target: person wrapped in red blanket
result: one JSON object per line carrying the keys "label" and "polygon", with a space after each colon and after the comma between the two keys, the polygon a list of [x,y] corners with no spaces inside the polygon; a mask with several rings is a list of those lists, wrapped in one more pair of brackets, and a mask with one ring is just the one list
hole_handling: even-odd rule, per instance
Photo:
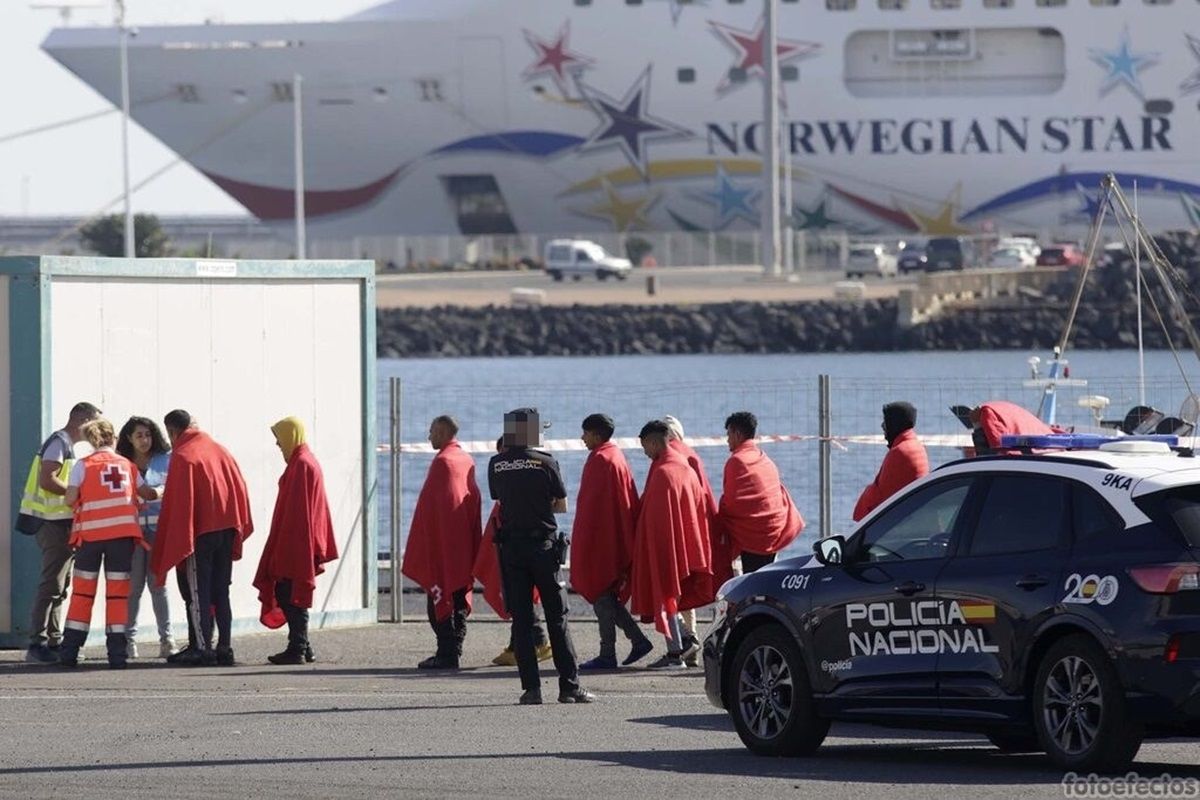
{"label": "person wrapped in red blanket", "polygon": [[[174,567],[189,615],[189,647],[168,658],[168,662],[188,665],[213,664],[232,667],[230,587],[233,562],[241,558],[243,541],[254,531],[246,485],[239,467],[230,452],[197,427],[189,412],[177,408],[166,415],[163,423],[173,447],[155,539],[151,549],[150,564],[157,586],[164,585],[166,573]],[[216,649],[211,648],[214,620],[218,632]]]}
{"label": "person wrapped in red blanket", "polygon": [[270,427],[287,466],[279,480],[279,489],[269,532],[254,581],[261,605],[260,620],[267,628],[276,629],[288,624],[288,644],[286,650],[267,657],[270,664],[293,665],[314,661],[314,656],[308,637],[309,609],[313,604],[317,576],[324,572],[323,565],[339,557],[320,464],[308,446],[304,423],[296,417],[286,417]]}
{"label": "person wrapped in red blanket", "polygon": [[571,539],[571,580],[573,588],[593,606],[599,625],[600,651],[598,656],[579,665],[580,669],[616,669],[616,632],[618,625],[631,644],[631,651],[621,664],[632,665],[652,651],[653,646],[625,607],[630,593],[629,577],[639,500],[635,482],[623,453],[611,440],[615,429],[612,418],[596,412],[582,420],[582,440],[590,452],[582,472]]}
{"label": "person wrapped in red blanket", "polygon": [[668,446],[668,425],[660,419],[644,425],[639,435],[644,452],[653,462],[647,478],[636,525],[632,571],[631,611],[645,621],[654,621],[657,629],[666,636],[667,654],[650,666],[654,669],[684,669],[687,665],[682,622],[678,612],[709,604],[713,599],[708,507],[699,480],[683,455]]}
{"label": "person wrapped in red blanket", "polygon": [[1060,432],[1044,422],[1032,413],[1014,403],[996,400],[981,404],[969,411],[969,419],[973,428],[973,438],[976,456],[996,454],[1017,454],[1019,450],[1003,449],[1001,445],[1001,437],[1006,434],[1021,435],[1042,435]]}
{"label": "person wrapped in red blanket", "polygon": [[458,669],[462,651],[474,583],[472,569],[482,540],[481,495],[476,482],[474,459],[462,449],[457,440],[458,424],[451,416],[442,415],[432,421],[427,438],[436,452],[416,504],[402,564],[403,574],[421,586],[427,592],[427,614],[437,641],[437,653],[417,664],[420,669]]}
{"label": "person wrapped in red blanket", "polygon": [[858,522],[898,491],[914,481],[926,475],[930,471],[927,452],[914,431],[918,411],[908,402],[898,401],[886,404],[882,408],[882,427],[888,448],[875,479],[863,490],[853,510],[852,519]]}
{"label": "person wrapped in red blanket", "polygon": [[723,491],[719,505],[718,520],[734,551],[740,552],[744,573],[750,573],[774,561],[777,554],[794,540],[804,527],[804,522],[782,482],[777,467],[755,443],[757,420],[752,412],[742,411],[731,414],[725,421],[728,448],[731,454],[725,465],[723,477]]}

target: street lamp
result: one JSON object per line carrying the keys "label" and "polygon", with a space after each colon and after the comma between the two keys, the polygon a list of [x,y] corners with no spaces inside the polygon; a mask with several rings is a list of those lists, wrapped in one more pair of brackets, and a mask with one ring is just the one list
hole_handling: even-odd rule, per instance
{"label": "street lamp", "polygon": [[122,146],[124,205],[124,252],[126,258],[136,258],[135,230],[130,187],[130,160],[129,137],[130,98],[128,52],[128,41],[130,34],[125,22],[126,11],[125,0],[115,0],[116,20],[120,37],[120,67],[122,118]]}

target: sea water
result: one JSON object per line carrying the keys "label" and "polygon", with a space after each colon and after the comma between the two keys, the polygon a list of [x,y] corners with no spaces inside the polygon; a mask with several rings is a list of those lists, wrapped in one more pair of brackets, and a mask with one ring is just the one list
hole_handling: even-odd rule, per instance
{"label": "sea water", "polygon": [[[724,436],[724,419],[733,411],[750,410],[759,417],[759,434],[809,437],[799,441],[764,444],[806,521],[805,533],[790,547],[790,553],[807,552],[818,530],[818,374],[831,375],[831,415],[833,436],[880,434],[881,405],[899,399],[917,406],[919,434],[965,434],[948,407],[1005,398],[1037,411],[1043,389],[1025,384],[1032,374],[1026,359],[1046,353],[1002,352],[922,352],[866,354],[730,355],[381,360],[378,364],[377,434],[382,444],[389,434],[389,378],[402,379],[401,441],[424,442],[433,416],[450,413],[459,420],[461,440],[494,440],[501,432],[504,411],[533,405],[551,425],[544,436],[552,440],[578,439],[581,419],[593,412],[607,413],[616,421],[618,437],[634,437],[645,422],[671,413],[684,423],[686,438]],[[1092,424],[1092,412],[1078,403],[1081,398],[1102,394],[1111,401],[1104,418],[1119,418],[1141,401],[1137,353],[1132,351],[1084,351],[1069,353],[1071,377],[1087,379],[1088,386],[1059,389],[1058,420],[1065,424]],[[852,528],[850,516],[859,492],[873,477],[885,452],[884,444],[850,444],[835,440],[832,455],[832,531],[845,532]],[[1169,351],[1146,353],[1145,402],[1169,414],[1178,414],[1189,388]],[[404,454],[401,471],[401,535],[406,537],[416,499],[432,455]],[[386,555],[390,546],[389,457],[379,455],[379,551]],[[586,451],[557,451],[572,507]],[[720,495],[726,447],[719,445],[698,448],[715,492]],[[645,480],[647,460],[639,448],[624,451],[640,488]],[[490,508],[486,478],[487,453],[475,455],[485,516]],[[1191,352],[1179,355],[1190,381],[1200,391],[1200,370]],[[933,466],[962,456],[955,447],[930,447]],[[569,531],[573,518],[570,513],[560,519]]]}

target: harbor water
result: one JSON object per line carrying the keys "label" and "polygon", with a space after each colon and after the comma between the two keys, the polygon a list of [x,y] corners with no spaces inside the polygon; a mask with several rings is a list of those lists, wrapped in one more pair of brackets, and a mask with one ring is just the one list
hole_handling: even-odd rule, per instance
{"label": "harbor water", "polygon": [[[882,403],[905,399],[919,408],[918,432],[930,436],[966,433],[948,409],[952,404],[974,405],[992,399],[1008,399],[1036,411],[1042,390],[1024,385],[1030,374],[1029,353],[1008,352],[924,352],[856,354],[645,356],[415,360],[380,360],[378,367],[378,432],[385,443],[389,432],[389,378],[402,380],[402,442],[424,442],[431,418],[448,413],[459,419],[461,440],[494,440],[500,433],[505,410],[533,405],[551,425],[544,436],[552,440],[578,439],[581,419],[593,412],[606,412],[616,421],[618,437],[634,437],[645,421],[671,413],[684,423],[686,437],[724,437],[723,421],[732,411],[749,410],[758,415],[760,435],[801,436],[802,440],[763,444],[808,523],[790,553],[807,552],[818,531],[818,374],[831,375],[834,446],[832,456],[833,532],[849,531],[852,507],[863,486],[872,479],[885,450],[884,445],[841,442],[837,437],[879,435]],[[1088,386],[1059,389],[1058,420],[1061,424],[1093,424],[1092,412],[1078,403],[1080,397],[1102,395],[1111,401],[1103,418],[1120,418],[1141,400],[1136,351],[1083,351],[1069,353],[1071,377],[1086,379]],[[1145,403],[1175,415],[1190,392],[1170,351],[1145,353]],[[404,537],[432,455],[405,453],[402,457],[401,527]],[[389,457],[379,455],[379,530],[381,558],[389,552]],[[575,497],[586,451],[556,451],[571,500]],[[728,453],[722,444],[698,448],[715,491],[720,495],[722,468]],[[624,451],[641,488],[648,462],[638,448]],[[485,514],[490,507],[486,482],[487,453],[475,454]],[[941,464],[962,456],[956,447],[929,447],[931,464]],[[1179,354],[1190,381],[1200,388],[1200,372],[1191,353]],[[573,517],[568,513],[561,522],[569,530]]]}

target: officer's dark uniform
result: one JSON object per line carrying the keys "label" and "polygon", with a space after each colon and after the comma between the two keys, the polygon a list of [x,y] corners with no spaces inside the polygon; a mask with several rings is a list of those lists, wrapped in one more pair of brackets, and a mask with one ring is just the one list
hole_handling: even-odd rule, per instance
{"label": "officer's dark uniform", "polygon": [[523,690],[540,691],[540,679],[532,634],[533,624],[532,590],[535,586],[539,591],[560,684],[560,694],[579,691],[576,654],[568,631],[566,590],[558,583],[562,549],[553,510],[554,501],[567,498],[557,461],[548,453],[528,447],[511,447],[489,459],[488,480],[491,497],[500,502],[500,525],[496,536],[503,575],[505,601],[512,618],[513,643]]}

